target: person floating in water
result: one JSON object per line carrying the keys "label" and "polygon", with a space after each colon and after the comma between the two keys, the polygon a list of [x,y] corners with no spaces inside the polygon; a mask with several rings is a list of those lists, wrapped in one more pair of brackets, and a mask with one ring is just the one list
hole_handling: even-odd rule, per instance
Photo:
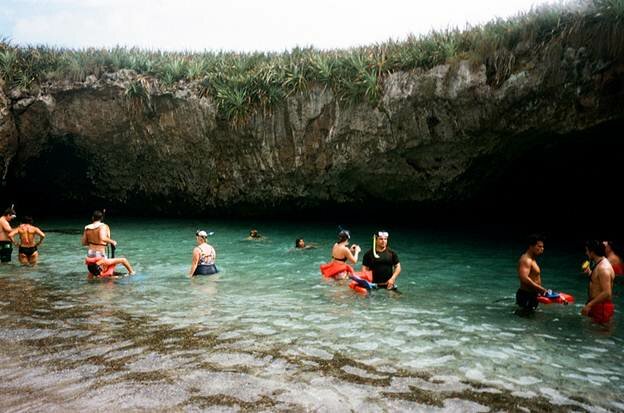
{"label": "person floating in water", "polygon": [[595,240],[586,241],[585,248],[586,254],[590,260],[594,263],[594,267],[591,271],[588,290],[589,294],[587,302],[580,313],[585,316],[591,317],[593,321],[600,324],[604,324],[610,321],[614,313],[614,305],[612,301],[612,292],[615,275],[612,265],[606,257],[605,246],[603,242]]}
{"label": "person floating in water", "polygon": [[523,309],[531,311],[535,310],[538,305],[538,294],[547,294],[547,290],[542,286],[540,266],[537,263],[536,258],[544,253],[544,236],[537,234],[529,236],[527,250],[520,257],[518,261],[517,271],[520,283],[520,286],[516,293],[516,304]]}
{"label": "person floating in water", "polygon": [[114,269],[116,265],[121,264],[127,269],[130,275],[134,275],[135,273],[127,258],[106,258],[106,245],[116,246],[117,242],[111,238],[109,226],[102,222],[104,215],[100,210],[95,210],[92,216],[92,223],[84,227],[81,243],[89,248],[85,262],[89,272],[89,277],[110,277],[114,275]]}
{"label": "person floating in water", "polygon": [[319,247],[315,244],[306,244],[304,239],[302,238],[298,238],[295,242],[295,249],[313,249]]}
{"label": "person floating in water", "polygon": [[192,264],[189,274],[192,277],[198,275],[211,275],[217,273],[218,270],[215,264],[216,258],[216,252],[214,248],[207,243],[207,239],[210,234],[202,230],[196,232],[196,238],[197,246],[193,249]]}
{"label": "person floating in water", "polygon": [[396,281],[401,271],[401,266],[397,253],[388,248],[388,239],[389,235],[387,231],[379,231],[373,235],[374,246],[364,254],[362,266],[362,272],[371,271],[373,275],[373,282],[380,287],[385,287],[388,289],[395,289]]}
{"label": "person floating in water", "polygon": [[338,234],[338,240],[333,246],[331,251],[332,257],[331,261],[320,266],[321,273],[326,277],[331,278],[343,279],[354,272],[352,267],[347,262],[354,264],[358,261],[358,255],[362,249],[356,244],[354,244],[350,247],[348,247],[350,236],[350,231],[342,229]]}
{"label": "person floating in water", "polygon": [[258,232],[257,229],[251,229],[249,233],[249,236],[245,239],[248,240],[262,240],[266,238]]}
{"label": "person floating in water", "polygon": [[5,210],[3,214],[0,218],[0,262],[7,263],[11,261],[12,250],[13,250],[12,246],[13,244],[9,235],[13,229],[10,224],[10,221],[14,219],[16,216],[15,210],[12,207]]}
{"label": "person floating in water", "polygon": [[[30,216],[25,216],[22,221],[22,224],[20,225],[9,234],[10,239],[18,248],[19,255],[18,256],[20,263],[24,265],[30,264],[31,265],[36,265],[38,258],[38,248],[45,238],[45,234],[41,230],[41,229],[33,225],[33,220]],[[20,241],[19,243],[15,242],[14,236],[19,234]],[[39,239],[35,243],[35,237],[36,235]]]}

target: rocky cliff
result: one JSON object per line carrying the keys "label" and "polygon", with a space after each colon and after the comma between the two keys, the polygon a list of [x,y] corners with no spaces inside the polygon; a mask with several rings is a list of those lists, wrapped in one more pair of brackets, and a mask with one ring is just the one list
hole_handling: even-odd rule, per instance
{"label": "rocky cliff", "polygon": [[[618,132],[624,121],[624,62],[591,60],[588,51],[581,47],[534,55],[530,60],[516,63],[514,71],[501,80],[484,64],[462,60],[425,70],[394,72],[385,77],[380,104],[340,102],[329,88],[314,84],[308,93],[290,96],[285,103],[266,111],[259,110],[237,127],[220,118],[211,98],[200,93],[197,84],[181,82],[166,90],[155,79],[126,70],[87,78],[85,82],[51,81],[29,90],[0,88],[0,165],[2,169],[2,198],[33,207],[90,211],[95,206],[116,206],[135,213],[275,213],[342,206],[411,208],[421,206],[460,208],[465,204],[475,208],[537,205],[536,195],[561,207],[574,201],[574,191],[602,176],[591,171],[614,162],[613,154],[622,149]],[[129,97],[125,90],[137,80],[149,91],[149,98]],[[602,157],[584,156],[601,149]],[[607,173],[619,173],[617,168],[607,166]]]}

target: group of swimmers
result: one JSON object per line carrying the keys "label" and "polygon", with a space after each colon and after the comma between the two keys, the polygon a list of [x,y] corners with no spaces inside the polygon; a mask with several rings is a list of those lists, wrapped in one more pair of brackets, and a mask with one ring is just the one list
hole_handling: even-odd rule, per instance
{"label": "group of swimmers", "polygon": [[[319,268],[325,277],[338,279],[362,276],[376,286],[394,289],[401,271],[398,255],[388,247],[388,231],[377,231],[373,237],[373,247],[363,255],[361,271],[357,276],[352,266],[357,263],[361,249],[357,244],[349,245],[351,236],[348,230],[341,230],[331,250],[331,260]],[[607,323],[614,315],[614,305],[612,300],[615,275],[624,275],[624,246],[618,242],[589,240],[585,245],[585,252],[589,260],[583,267],[583,272],[589,277],[588,300],[580,313],[591,318],[598,323]],[[110,227],[103,222],[104,215],[102,211],[94,211],[91,223],[84,228],[81,241],[88,249],[85,261],[90,277],[112,277],[117,264],[124,266],[130,275],[136,274],[127,258],[114,258],[116,241],[111,238]],[[19,263],[35,265],[38,257],[38,248],[46,237],[45,233],[34,225],[31,217],[24,217],[18,227],[12,229],[10,222],[17,217],[12,206],[6,210],[0,219],[0,262],[10,262],[13,246],[18,246]],[[538,307],[539,297],[551,293],[542,284],[541,271],[536,259],[544,253],[544,236],[534,235],[528,239],[528,247],[519,259],[517,269],[520,285],[516,293],[516,303],[523,310],[533,311]],[[197,244],[194,248],[189,276],[216,274],[219,270],[216,265],[216,251],[207,241],[211,233],[199,229],[195,235]],[[301,237],[295,241],[295,249],[314,249],[317,245],[307,245]],[[259,240],[266,239],[253,228],[246,240]]]}
{"label": "group of swimmers", "polygon": [[[585,244],[585,253],[589,259],[582,266],[583,273],[588,277],[588,300],[581,311],[582,315],[590,317],[595,322],[601,324],[607,323],[612,319],[615,309],[612,298],[615,277],[624,275],[624,246],[618,242],[595,240],[588,240]],[[541,270],[536,260],[544,251],[544,237],[540,235],[533,235],[529,237],[527,250],[519,258],[517,270],[520,286],[516,293],[516,303],[524,311],[533,311],[537,308],[540,296],[547,296],[552,294],[552,290],[548,290],[542,285]]]}

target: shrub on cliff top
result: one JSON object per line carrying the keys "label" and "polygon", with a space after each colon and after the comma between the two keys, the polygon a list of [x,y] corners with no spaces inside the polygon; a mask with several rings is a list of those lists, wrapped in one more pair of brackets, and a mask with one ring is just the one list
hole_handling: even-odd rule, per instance
{"label": "shrub on cliff top", "polygon": [[[0,39],[0,75],[8,88],[25,88],[47,79],[83,81],[90,75],[99,77],[104,73],[130,68],[139,74],[156,76],[165,90],[176,88],[179,81],[197,81],[200,97],[212,96],[222,117],[236,124],[242,124],[259,109],[270,110],[293,94],[306,93],[315,85],[330,89],[340,100],[353,103],[360,102],[376,105],[380,102],[385,77],[392,72],[424,69],[461,59],[469,59],[478,64],[484,64],[492,85],[500,85],[515,71],[524,55],[561,50],[565,47],[587,47],[595,59],[618,60],[624,53],[624,0],[594,0],[576,9],[573,4],[542,7],[509,19],[497,19],[480,26],[431,32],[424,36],[410,36],[404,41],[391,40],[380,44],[344,50],[323,51],[310,48],[298,48],[282,53],[250,53],[216,52],[192,53],[153,51],[126,48],[70,50],[45,47],[20,47],[12,45],[7,39]],[[138,90],[128,91],[130,97],[140,94]]]}

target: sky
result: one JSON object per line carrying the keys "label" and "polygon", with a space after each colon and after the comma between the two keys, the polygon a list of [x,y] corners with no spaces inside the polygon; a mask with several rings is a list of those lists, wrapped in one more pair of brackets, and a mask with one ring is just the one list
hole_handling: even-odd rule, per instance
{"label": "sky", "polygon": [[537,0],[314,0],[305,1],[293,0],[26,0],[0,0],[0,37],[18,45],[42,45],[73,48],[126,46],[147,49],[189,51],[219,50],[245,52],[258,51],[283,51],[297,47],[313,46],[319,49],[346,48],[383,42],[389,39],[403,40],[410,34],[425,34],[434,29],[465,28],[467,23],[474,25],[484,23],[498,17],[505,18],[553,1]]}

